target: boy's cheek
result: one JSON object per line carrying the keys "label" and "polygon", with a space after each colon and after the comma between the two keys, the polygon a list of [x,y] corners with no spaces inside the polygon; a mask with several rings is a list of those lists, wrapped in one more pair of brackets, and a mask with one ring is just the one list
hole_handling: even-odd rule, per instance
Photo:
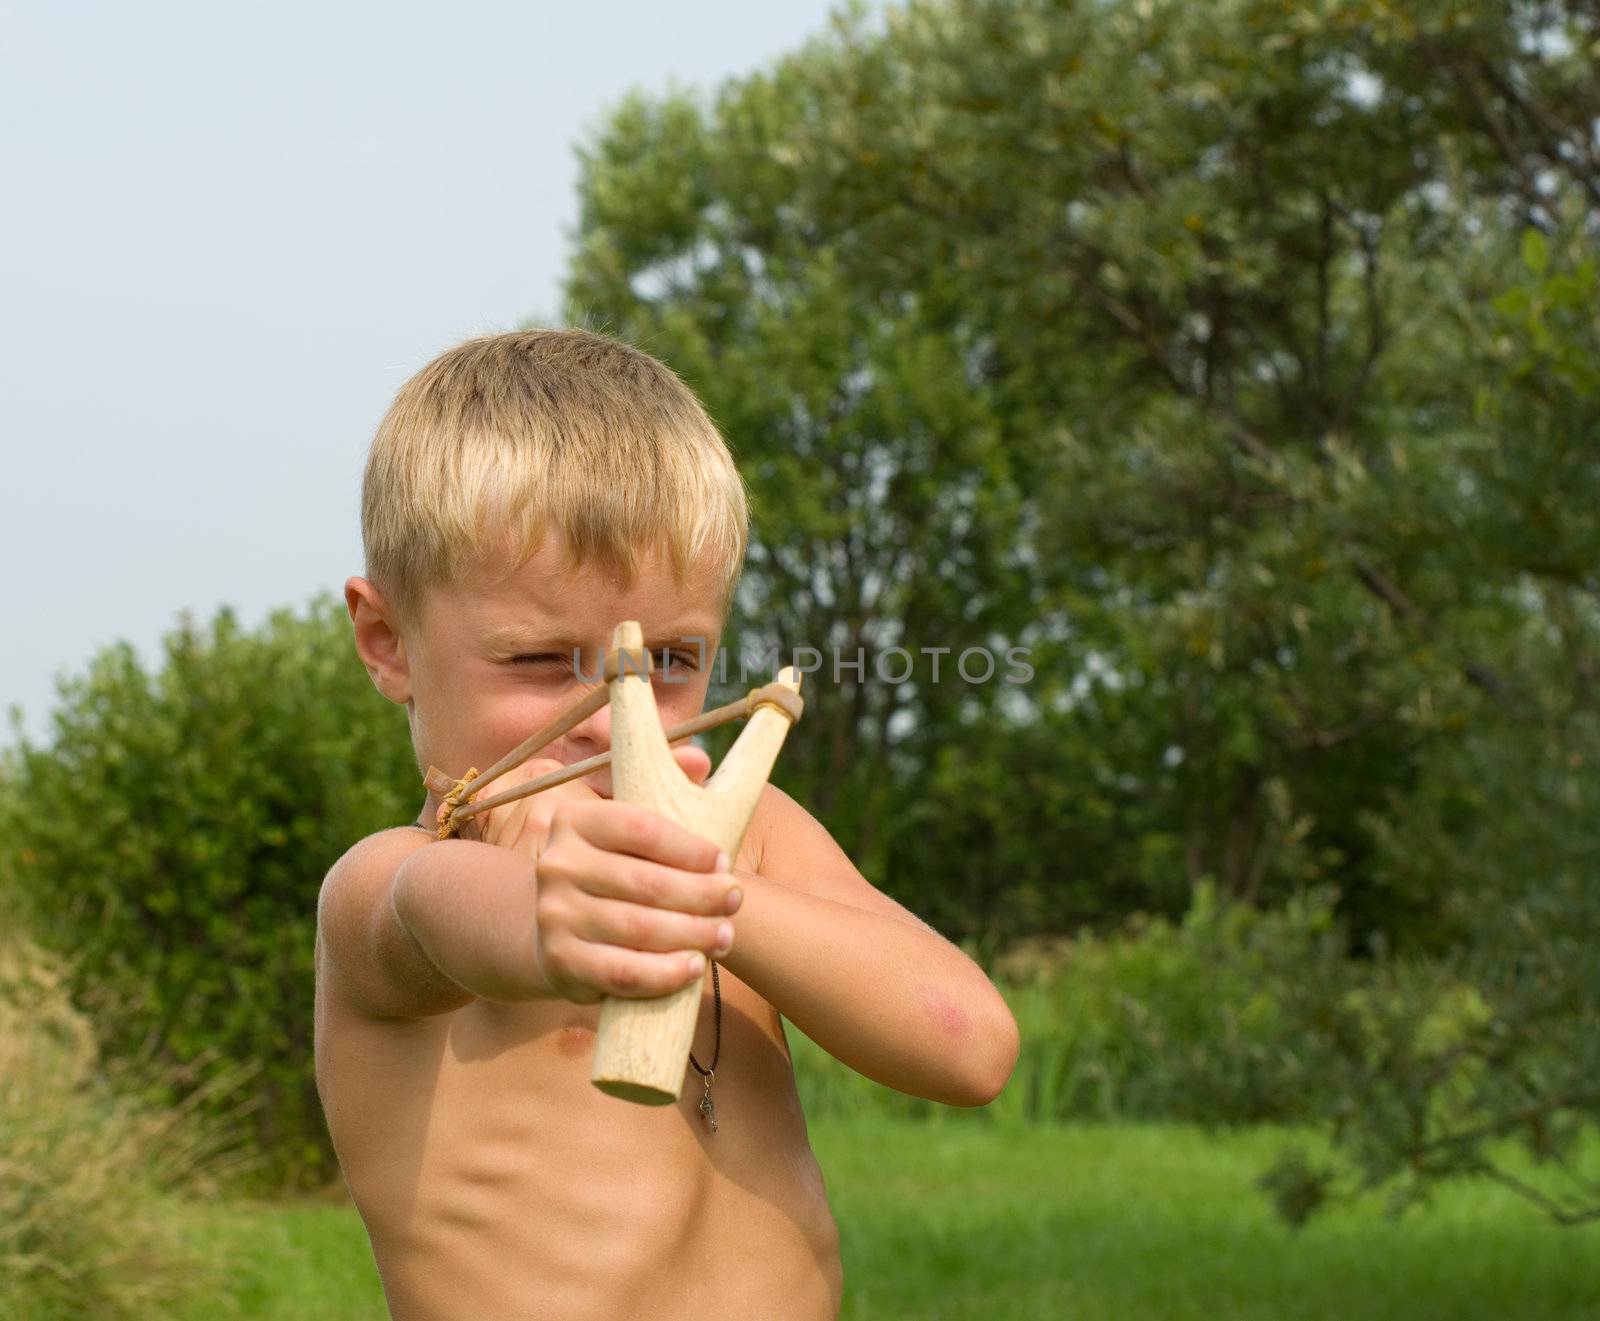
{"label": "boy's cheek", "polygon": [[664,726],[669,727],[698,715],[705,708],[710,678],[709,674],[687,670],[673,671],[673,681],[668,683],[664,677],[654,685],[655,701]]}
{"label": "boy's cheek", "polygon": [[534,724],[521,721],[518,713],[435,695],[433,701],[417,705],[413,728],[413,738],[420,756],[452,774],[461,774],[469,765],[482,769],[494,762],[535,728]]}
{"label": "boy's cheek", "polygon": [[[480,768],[497,760],[523,741],[537,729],[547,724],[569,705],[568,701],[552,703],[511,700],[487,704],[467,717],[468,727],[461,731]],[[554,756],[547,748],[534,755],[545,757]],[[557,739],[552,746],[560,745]]]}
{"label": "boy's cheek", "polygon": [[507,710],[491,710],[474,713],[475,717],[461,733],[477,764],[482,767],[497,760],[533,732],[539,723],[539,715],[515,708]]}

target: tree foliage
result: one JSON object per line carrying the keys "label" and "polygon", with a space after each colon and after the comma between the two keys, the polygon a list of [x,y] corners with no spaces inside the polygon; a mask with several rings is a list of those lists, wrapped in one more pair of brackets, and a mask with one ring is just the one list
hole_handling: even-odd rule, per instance
{"label": "tree foliage", "polygon": [[252,1071],[253,1120],[264,1173],[282,1180],[326,1178],[333,1166],[311,1070],[313,975],[317,893],[325,870],[357,837],[413,818],[420,790],[403,718],[375,693],[352,648],[339,603],[325,597],[303,613],[277,612],[257,631],[247,631],[225,610],[205,629],[187,622],[165,637],[160,665],[148,669],[126,643],[104,650],[81,675],[63,681],[49,739],[40,746],[22,740],[6,759],[0,803],[0,886],[41,941],[71,960],[73,993],[102,1026],[102,1044],[112,1058],[147,1058],[170,1074],[189,1065]]}
{"label": "tree foliage", "polygon": [[[1594,241],[1600,216],[1600,22],[1591,5],[1498,0],[1173,3],[1169,0],[942,0],[838,16],[830,32],[767,71],[718,90],[626,100],[585,149],[569,315],[649,346],[690,379],[728,431],[755,492],[759,521],[739,620],[744,629],[828,648],[1026,644],[1037,672],[1031,684],[831,683],[785,772],[879,883],[961,935],[1072,927],[1137,907],[1178,914],[1205,882],[1246,903],[1277,903],[1332,883],[1357,949],[1467,961],[1488,1005],[1482,1035],[1436,1058],[1417,1043],[1426,1014],[1395,1017],[1390,1065],[1328,1055],[1348,1086],[1394,1101],[1344,1129],[1381,1179],[1442,1141],[1534,1123],[1536,1144],[1593,1114],[1597,872],[1582,821],[1593,795],[1600,465],[1596,463]],[[1483,1061],[1460,1111],[1457,1065]]]}

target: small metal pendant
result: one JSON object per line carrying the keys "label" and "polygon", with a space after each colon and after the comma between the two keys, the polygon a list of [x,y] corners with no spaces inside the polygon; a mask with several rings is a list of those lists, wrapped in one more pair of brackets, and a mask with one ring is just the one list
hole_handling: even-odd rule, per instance
{"label": "small metal pendant", "polygon": [[717,1129],[718,1123],[711,1092],[713,1075],[707,1074],[704,1078],[704,1092],[698,1106],[700,1112],[710,1131],[714,1133]]}

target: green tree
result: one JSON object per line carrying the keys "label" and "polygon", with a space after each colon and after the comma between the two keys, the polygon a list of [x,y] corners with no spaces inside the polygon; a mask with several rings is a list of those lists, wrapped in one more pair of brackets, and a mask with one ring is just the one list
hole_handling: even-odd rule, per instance
{"label": "green tree", "polygon": [[[937,0],[870,16],[850,10],[800,52],[715,94],[629,99],[585,150],[568,314],[651,346],[706,395],[750,475],[760,511],[742,621],[816,642],[1001,638],[1035,648],[1031,685],[829,688],[787,771],[878,881],[962,935],[1070,925],[1137,906],[1178,912],[1207,880],[1241,902],[1273,902],[1333,882],[1358,948],[1472,957],[1502,1043],[1492,1074],[1502,1081],[1537,1068],[1549,1041],[1531,1005],[1494,990],[1539,951],[1516,936],[1519,906],[1568,915],[1566,965],[1600,948],[1576,895],[1597,885],[1575,814],[1550,838],[1545,794],[1592,792],[1593,766],[1550,761],[1550,730],[1568,747],[1593,716],[1596,468],[1582,362],[1593,360],[1585,251],[1597,233],[1600,30],[1591,5],[1491,0],[1174,3],[1168,0]],[[1370,1078],[1404,1099],[1367,1133],[1387,1161],[1439,1118],[1397,1065]],[[1568,1042],[1593,1019],[1594,987],[1577,972],[1548,1008]],[[1563,252],[1555,287],[1517,292],[1527,230],[1532,266]],[[1540,1092],[1575,1121],[1595,1113],[1589,1092],[1561,1086]],[[1432,1019],[1415,1003],[1383,1031],[1402,1036]],[[1521,861],[1491,843],[1537,839],[1543,849]],[[1484,1123],[1518,1112],[1483,1092]]]}
{"label": "green tree", "polygon": [[[841,684],[826,737],[809,730],[791,773],[868,860],[933,892],[958,887],[907,806],[937,792],[922,773],[936,751],[987,767],[989,739],[1060,717],[1054,769],[1078,785],[1102,831],[1062,835],[1058,852],[1096,854],[1112,892],[1176,911],[1207,874],[1245,900],[1288,893],[1308,879],[1337,881],[1357,927],[1427,938],[1439,917],[1437,899],[1372,866],[1371,811],[1411,779],[1419,746],[1456,737],[1473,703],[1509,697],[1487,654],[1525,615],[1515,583],[1477,577],[1443,540],[1469,463],[1461,437],[1466,349],[1455,312],[1472,271],[1504,271],[1503,219],[1542,219],[1593,178],[1560,182],[1595,96],[1584,32],[1537,42],[1561,15],[1533,5],[1250,4],[918,4],[888,12],[885,31],[858,14],[769,72],[730,85],[708,106],[687,93],[624,104],[584,155],[580,248],[569,286],[571,315],[614,327],[664,353],[708,398],[745,459],[760,513],[743,618],[822,645],[1005,638],[1037,647],[1039,680],[1025,691]],[[1497,116],[1479,113],[1498,86],[1542,88],[1521,118],[1530,142],[1507,163]],[[1548,197],[1531,205],[1522,178],[1532,170]],[[1533,140],[1553,104],[1567,125]],[[865,767],[864,791],[833,795]],[[1188,885],[1170,884],[1174,847]]]}
{"label": "green tree", "polygon": [[7,756],[0,784],[0,895],[21,908],[37,938],[72,961],[74,997],[94,1012],[109,1056],[146,1058],[171,1071],[205,1060],[252,1069],[256,1139],[266,1175],[285,1181],[326,1178],[333,1164],[312,1074],[313,959],[318,888],[325,870],[356,838],[412,818],[421,792],[403,717],[375,693],[352,649],[340,604],[323,597],[302,613],[281,611],[250,632],[225,610],[206,629],[186,622],[165,637],[160,665],[149,670],[126,643],[100,652],[81,675],[62,681],[49,737],[38,746],[23,739]]}
{"label": "green tree", "polygon": [[[1388,960],[1375,974],[1387,1009],[1324,1037],[1322,1088],[1341,1099],[1332,1116],[1353,1162],[1349,1169],[1317,1168],[1292,1156],[1277,1172],[1273,1184],[1285,1209],[1309,1210],[1336,1188],[1391,1183],[1401,1199],[1422,1196],[1432,1180],[1458,1173],[1505,1181],[1569,1225],[1600,1219],[1600,1181],[1571,1161],[1581,1134],[1600,1114],[1600,851],[1593,825],[1600,813],[1595,590],[1600,551],[1596,442],[1600,437],[1600,294],[1592,246],[1578,238],[1553,247],[1534,230],[1524,246],[1526,273],[1484,317],[1472,471],[1477,499],[1461,532],[1486,573],[1524,583],[1531,603],[1527,618],[1494,661],[1523,700],[1479,705],[1459,739],[1420,761],[1416,790],[1376,825],[1381,865],[1443,895],[1451,927],[1466,934],[1433,970]],[[1505,1139],[1518,1140],[1538,1158],[1542,1179],[1511,1173],[1504,1162]]]}

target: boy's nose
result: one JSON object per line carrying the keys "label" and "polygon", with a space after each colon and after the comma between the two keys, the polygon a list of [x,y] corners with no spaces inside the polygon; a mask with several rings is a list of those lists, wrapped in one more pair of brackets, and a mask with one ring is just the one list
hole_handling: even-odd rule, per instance
{"label": "boy's nose", "polygon": [[567,733],[566,738],[575,749],[580,749],[579,755],[569,760],[577,760],[609,750],[611,746],[611,724],[610,707],[609,702],[583,719]]}

